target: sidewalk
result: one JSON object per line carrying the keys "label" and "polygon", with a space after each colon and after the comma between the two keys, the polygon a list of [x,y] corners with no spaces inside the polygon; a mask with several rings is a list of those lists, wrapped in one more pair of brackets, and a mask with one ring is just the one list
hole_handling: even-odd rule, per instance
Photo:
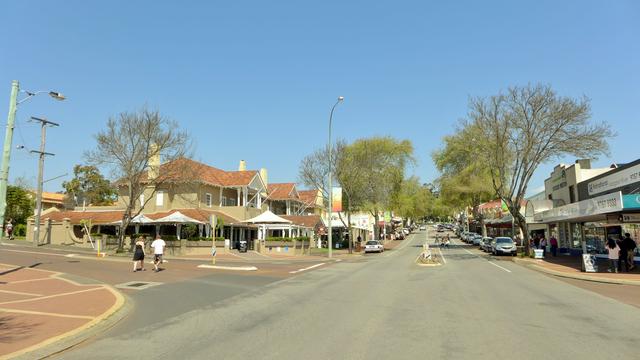
{"label": "sidewalk", "polygon": [[640,286],[640,271],[637,267],[628,273],[624,272],[620,273],[611,273],[607,272],[608,266],[606,259],[598,259],[598,273],[589,273],[581,271],[582,263],[582,257],[560,255],[556,257],[546,257],[545,259],[519,258],[513,258],[514,262],[521,264],[539,271],[557,276],[582,280],[591,281],[614,284],[635,285]]}
{"label": "sidewalk", "polygon": [[0,359],[11,358],[29,353],[28,357],[39,358],[61,350],[74,344],[60,340],[68,340],[72,337],[81,339],[90,333],[88,329],[100,323],[121,309],[124,304],[123,296],[108,285],[98,284],[61,273],[33,268],[39,264],[28,267],[19,267],[0,263]]}

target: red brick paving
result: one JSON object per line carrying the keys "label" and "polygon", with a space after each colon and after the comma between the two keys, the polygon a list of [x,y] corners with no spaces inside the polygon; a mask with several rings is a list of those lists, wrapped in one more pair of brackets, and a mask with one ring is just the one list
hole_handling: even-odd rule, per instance
{"label": "red brick paving", "polygon": [[59,277],[60,273],[32,268],[18,268],[12,265],[2,264],[0,268],[5,274],[0,276],[0,357],[18,355],[13,352],[29,349],[55,338],[62,337],[67,333],[85,326],[100,316],[113,310],[120,298],[106,286],[98,284],[85,285],[76,283]]}

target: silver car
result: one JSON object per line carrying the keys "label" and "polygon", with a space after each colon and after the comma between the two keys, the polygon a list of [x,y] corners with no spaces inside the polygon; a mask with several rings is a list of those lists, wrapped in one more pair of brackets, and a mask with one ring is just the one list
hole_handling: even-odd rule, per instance
{"label": "silver car", "polygon": [[481,235],[474,235],[472,239],[473,246],[474,245],[480,245],[481,242],[483,238]]}
{"label": "silver car", "polygon": [[384,251],[384,247],[379,241],[371,240],[365,243],[364,253],[373,252],[377,252],[381,253]]}
{"label": "silver car", "polygon": [[507,254],[515,256],[517,252],[517,247],[511,238],[507,237],[496,237],[492,242],[492,254],[494,255]]}
{"label": "silver car", "polygon": [[481,242],[480,245],[481,249],[486,252],[491,252],[492,249],[491,246],[493,239],[492,237],[484,237]]}

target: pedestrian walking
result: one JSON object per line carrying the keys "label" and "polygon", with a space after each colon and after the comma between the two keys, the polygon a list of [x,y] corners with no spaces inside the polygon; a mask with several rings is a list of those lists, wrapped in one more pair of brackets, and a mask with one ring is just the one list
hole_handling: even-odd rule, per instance
{"label": "pedestrian walking", "polygon": [[610,238],[609,238],[607,243],[608,257],[610,264],[608,271],[609,272],[613,272],[618,273],[618,265],[620,250],[620,248],[614,239]]}
{"label": "pedestrian walking", "polygon": [[13,219],[9,218],[6,225],[6,233],[8,240],[13,240],[13,227],[12,220]]}
{"label": "pedestrian walking", "polygon": [[628,271],[628,267],[627,263],[628,253],[624,239],[620,239],[616,241],[618,246],[620,249],[619,253],[619,257],[618,268],[620,272],[624,271]]}
{"label": "pedestrian walking", "polygon": [[[133,272],[140,271],[145,271],[144,264],[145,253],[144,246],[144,239],[141,235],[137,240],[135,244],[133,259]],[[138,262],[141,265],[138,269]]]}
{"label": "pedestrian walking", "polygon": [[544,258],[546,255],[546,251],[547,241],[545,237],[543,236],[541,236],[540,243],[540,249],[542,249],[543,255]]}
{"label": "pedestrian walking", "polygon": [[558,242],[556,238],[552,235],[549,241],[550,242],[551,252],[554,257],[556,257],[557,256]]}
{"label": "pedestrian walking", "polygon": [[634,260],[635,252],[637,245],[635,241],[631,238],[629,233],[625,233],[625,238],[623,239],[623,243],[625,248],[627,252],[627,258],[625,259],[627,267],[627,271],[630,271],[635,268]]}
{"label": "pedestrian walking", "polygon": [[159,266],[162,262],[163,252],[166,245],[165,240],[161,239],[159,233],[151,244],[151,246],[154,250],[154,272],[158,272],[160,270]]}

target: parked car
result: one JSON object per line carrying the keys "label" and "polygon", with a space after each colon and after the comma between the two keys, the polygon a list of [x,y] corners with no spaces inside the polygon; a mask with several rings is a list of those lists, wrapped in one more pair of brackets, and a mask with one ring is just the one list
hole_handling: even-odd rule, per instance
{"label": "parked car", "polygon": [[507,237],[496,237],[492,242],[492,254],[497,255],[503,254],[507,254],[515,256],[517,252],[517,248],[516,245],[511,238]]}
{"label": "parked car", "polygon": [[374,240],[370,240],[365,243],[364,253],[372,252],[376,252],[381,253],[384,251],[384,246],[378,241]]}
{"label": "parked car", "polygon": [[482,240],[482,241],[480,246],[482,250],[486,252],[490,252],[491,250],[491,245],[493,238],[491,237],[484,237]]}
{"label": "parked car", "polygon": [[474,235],[471,241],[473,245],[480,245],[481,242],[483,238],[481,235]]}
{"label": "parked car", "polygon": [[421,225],[419,228],[420,231],[425,231],[426,229],[426,225]]}

